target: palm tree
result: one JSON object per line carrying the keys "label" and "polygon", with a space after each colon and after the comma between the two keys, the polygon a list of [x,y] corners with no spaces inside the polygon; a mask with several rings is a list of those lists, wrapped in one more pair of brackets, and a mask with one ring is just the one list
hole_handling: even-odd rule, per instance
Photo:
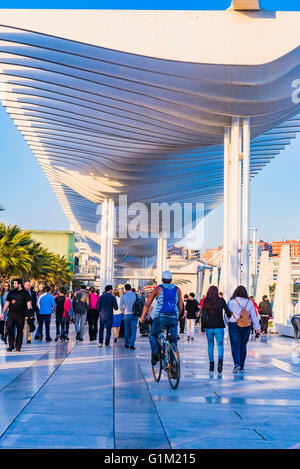
{"label": "palm tree", "polygon": [[15,225],[6,227],[4,223],[0,223],[0,276],[1,284],[5,280],[12,276],[25,276],[31,280],[40,281],[57,287],[70,282],[74,274],[70,270],[70,264],[66,258],[53,253],[42,247],[42,245],[32,239],[30,231],[23,231]]}
{"label": "palm tree", "polygon": [[29,270],[33,259],[30,250],[32,244],[32,240],[29,231],[23,231],[16,225],[8,225],[7,228],[3,221],[0,225],[0,278],[2,282],[11,276],[16,275],[23,275]]}

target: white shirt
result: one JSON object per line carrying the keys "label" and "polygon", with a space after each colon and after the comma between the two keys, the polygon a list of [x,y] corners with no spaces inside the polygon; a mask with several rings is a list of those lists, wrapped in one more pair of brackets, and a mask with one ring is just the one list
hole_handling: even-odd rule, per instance
{"label": "white shirt", "polygon": [[115,316],[116,315],[121,314],[120,307],[120,297],[116,296],[117,306],[118,304],[118,310],[114,310],[113,312]]}
{"label": "white shirt", "polygon": [[136,295],[135,293],[131,291],[128,291],[122,295],[120,303],[120,309],[125,315],[129,314],[133,314],[132,309],[134,302],[135,304],[136,299]]}
{"label": "white shirt", "polygon": [[155,317],[156,310],[157,304],[157,299],[155,298],[152,303],[150,307],[150,308],[152,307],[151,313],[150,314],[150,318],[153,320]]}
{"label": "white shirt", "polygon": [[[230,299],[227,306],[228,306],[229,310],[233,313],[229,320],[227,319],[227,321],[232,323],[236,323],[239,318],[242,307],[246,307],[247,312],[248,311],[255,330],[259,330],[260,328],[259,320],[255,312],[255,308],[253,303],[252,300],[246,299],[248,298],[242,298],[238,297],[235,299]],[[225,320],[227,318],[226,314],[225,316]]]}

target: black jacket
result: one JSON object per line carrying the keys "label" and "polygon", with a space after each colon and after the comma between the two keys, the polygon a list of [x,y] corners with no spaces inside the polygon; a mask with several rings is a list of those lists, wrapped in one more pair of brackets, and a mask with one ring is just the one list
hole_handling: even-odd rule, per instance
{"label": "black jacket", "polygon": [[231,317],[231,313],[227,306],[226,302],[223,298],[219,298],[217,303],[217,307],[213,310],[207,308],[204,300],[203,306],[201,312],[201,329],[203,333],[207,329],[212,329],[225,328],[225,324],[223,318],[223,309],[229,319]]}
{"label": "black jacket", "polygon": [[117,302],[116,297],[112,295],[113,294],[107,292],[107,293],[102,294],[99,298],[97,304],[97,310],[99,311],[100,315],[101,318],[107,320],[113,319],[113,310],[118,310],[118,306]]}
{"label": "black jacket", "polygon": [[197,315],[197,311],[199,311],[199,306],[197,300],[193,299],[194,300],[188,299],[185,305],[185,309],[187,312],[187,319],[196,319]]}
{"label": "black jacket", "polygon": [[260,313],[261,316],[266,316],[271,317],[272,315],[271,305],[269,301],[267,300],[262,300],[259,305]]}

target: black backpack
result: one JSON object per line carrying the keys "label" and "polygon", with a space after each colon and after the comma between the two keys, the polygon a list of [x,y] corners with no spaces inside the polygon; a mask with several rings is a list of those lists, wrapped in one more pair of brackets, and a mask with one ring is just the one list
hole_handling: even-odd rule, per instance
{"label": "black backpack", "polygon": [[143,300],[136,294],[136,299],[133,305],[132,310],[133,315],[137,317],[140,317],[142,313],[144,304]]}

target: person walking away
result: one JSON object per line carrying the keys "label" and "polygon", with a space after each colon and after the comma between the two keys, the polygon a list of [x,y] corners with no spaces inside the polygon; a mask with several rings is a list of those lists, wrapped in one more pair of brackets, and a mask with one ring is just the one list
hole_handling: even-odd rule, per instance
{"label": "person walking away", "polygon": [[177,345],[178,329],[178,324],[179,314],[184,314],[184,304],[180,288],[170,282],[172,282],[172,273],[169,271],[164,271],[162,275],[162,284],[157,286],[150,294],[148,297],[144,307],[140,322],[143,322],[153,301],[157,298],[157,303],[155,311],[155,316],[152,325],[149,338],[152,353],[151,360],[153,367],[160,360],[161,354],[160,345],[158,341],[158,336],[163,329],[166,329],[170,338],[170,343]]}
{"label": "person walking away", "polygon": [[[179,314],[179,333],[183,335],[185,334],[185,329],[186,319],[185,314],[181,314],[180,316]],[[184,304],[184,311],[186,311],[186,305],[189,297],[186,293],[183,298]]]}
{"label": "person walking away", "polygon": [[272,312],[271,305],[267,296],[267,295],[262,296],[262,300],[259,305],[261,322],[260,320],[262,334],[267,334],[268,330],[268,324],[269,320],[272,316]]}
{"label": "person walking away", "polygon": [[37,320],[37,328],[36,328],[34,340],[38,340],[40,339],[39,326],[40,322],[39,313],[39,306],[38,308],[39,301],[38,303],[39,298],[43,292],[44,291],[40,290],[37,293],[37,310],[36,314]]}
{"label": "person walking away", "polygon": [[146,320],[148,320],[150,326],[152,326],[152,324],[156,316],[157,298],[154,298],[154,299],[151,304],[146,315]]}
{"label": "person walking away", "polygon": [[[21,351],[23,339],[23,331],[26,316],[33,317],[34,314],[32,309],[31,298],[28,292],[24,289],[22,280],[18,278],[13,281],[13,290],[8,293],[2,312],[0,320],[4,320],[5,314],[9,307],[9,312],[7,318],[7,324],[9,343],[8,352],[13,351],[15,347],[17,352]],[[17,336],[15,342],[15,328],[17,331]]]}
{"label": "person walking away", "polygon": [[58,294],[55,298],[56,307],[55,305],[56,317],[56,334],[55,341],[62,340],[64,339],[64,323],[63,325],[64,306],[66,298],[66,291],[64,287],[62,287],[58,289]]}
{"label": "person walking away", "polygon": [[294,338],[296,343],[299,343],[300,341],[300,314],[294,314],[291,319],[291,323],[293,327],[294,331]]}
{"label": "person walking away", "polygon": [[82,285],[80,290],[79,290],[74,293],[72,305],[73,305],[74,318],[76,334],[76,341],[83,341],[84,332],[85,328],[85,324],[87,316],[87,312],[89,307],[89,296],[86,290],[86,286]]}
{"label": "person walking away", "polygon": [[99,298],[97,304],[97,309],[99,312],[100,321],[99,332],[99,343],[98,347],[103,347],[104,333],[104,328],[106,327],[105,347],[109,348],[110,346],[111,331],[113,322],[113,310],[118,311],[118,306],[117,301],[115,297],[112,293],[113,290],[112,285],[108,285],[105,287],[105,291]]}
{"label": "person walking away", "polygon": [[214,343],[216,339],[218,353],[218,372],[222,373],[223,368],[224,348],[224,333],[225,325],[223,317],[223,310],[228,318],[230,318],[231,314],[223,297],[220,297],[216,286],[211,286],[208,290],[205,298],[203,302],[201,321],[201,331],[206,334],[208,346],[208,353],[210,365],[209,366],[209,371],[214,372]]}
{"label": "person walking away", "polygon": [[196,321],[197,316],[197,312],[199,309],[198,303],[196,299],[195,298],[195,294],[191,292],[185,304],[186,315],[187,323],[187,340],[194,340],[195,321]]}
{"label": "person walking away", "polygon": [[62,319],[61,328],[61,339],[64,343],[65,340],[69,341],[68,333],[69,329],[70,317],[71,317],[73,312],[72,307],[72,303],[69,297],[70,296],[65,296],[64,307],[63,315]]}
{"label": "person walking away", "polygon": [[99,297],[95,292],[95,288],[91,286],[90,290],[89,299],[89,307],[87,315],[88,324],[89,328],[89,335],[90,341],[95,341],[97,338],[97,334],[98,330],[97,325],[98,325],[99,313],[97,310],[97,304]]}
{"label": "person walking away", "polygon": [[[69,341],[69,330],[70,322],[73,322],[74,324],[73,313],[73,306],[72,302],[73,298],[73,292],[71,291],[69,291],[67,295],[67,296],[64,309],[67,310],[68,314],[66,315],[65,330],[65,340]],[[67,305],[67,299],[68,301],[71,307],[67,306]]]}
{"label": "person walking away", "polygon": [[260,327],[258,318],[255,312],[254,304],[250,299],[247,291],[244,286],[238,286],[232,296],[228,303],[228,307],[231,313],[231,317],[228,321],[231,349],[234,366],[233,373],[238,374],[244,372],[244,368],[247,352],[247,344],[251,333],[252,323],[256,334],[260,334]]}
{"label": "person walking away", "polygon": [[112,328],[114,340],[114,343],[117,343],[119,336],[119,332],[121,324],[122,318],[123,318],[123,314],[120,309],[120,298],[118,290],[114,291],[114,295],[116,299],[118,307],[118,310],[114,310],[113,313],[113,321]]}
{"label": "person walking away", "polygon": [[130,284],[125,284],[125,291],[124,295],[122,295],[120,303],[120,309],[124,315],[124,342],[125,342],[124,346],[133,350],[135,349],[136,332],[137,332],[138,317],[134,315],[133,310],[133,306],[137,299],[136,293],[132,291]]}
{"label": "person walking away", "polygon": [[[24,283],[24,289],[28,292],[31,297],[31,302],[34,315],[37,311],[37,297],[36,293],[31,285],[30,281],[27,279]],[[26,336],[27,344],[31,344],[31,331],[32,327],[35,331],[35,327],[33,323],[35,317],[31,318],[26,317],[25,321],[26,331]],[[24,329],[23,333],[23,335],[25,331]]]}
{"label": "person walking away", "polygon": [[50,329],[51,315],[56,304],[53,296],[50,292],[52,288],[45,286],[41,294],[38,299],[39,317],[39,341],[42,341],[43,337],[43,325],[45,322],[46,336],[46,341],[51,343],[52,339],[50,336]]}
{"label": "person walking away", "polygon": [[[250,299],[253,303],[255,310],[255,312],[258,318],[259,318],[259,314],[260,310],[256,302],[255,303],[255,299],[254,296],[250,296]],[[253,324],[252,322],[252,327],[251,332],[252,340],[254,337],[254,329]]]}
{"label": "person walking away", "polygon": [[[1,341],[2,339],[6,345],[7,343],[7,334],[8,336],[7,327],[7,317],[9,310],[9,308],[4,315],[4,319],[0,321],[0,329]],[[1,309],[2,312],[8,295],[10,290],[9,282],[5,281],[1,293],[0,303]]]}

